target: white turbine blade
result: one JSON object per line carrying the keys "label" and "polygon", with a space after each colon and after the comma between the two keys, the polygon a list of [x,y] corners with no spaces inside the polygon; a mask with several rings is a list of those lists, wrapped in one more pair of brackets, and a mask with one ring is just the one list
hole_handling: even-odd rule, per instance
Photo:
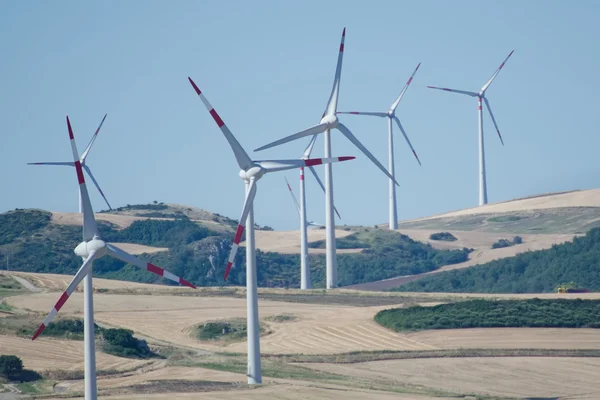
{"label": "white turbine blade", "polygon": [[343,58],[344,50],[345,36],[346,28],[344,28],[343,31],[340,45],[335,75],[334,81],[331,93],[323,116],[328,115],[335,115],[337,108],[342,67]]}
{"label": "white turbine blade", "polygon": [[98,134],[107,116],[107,114],[105,114],[100,124],[91,139],[88,145],[84,151],[81,157],[82,164],[84,162],[92,146],[95,141]]}
{"label": "white turbine blade", "polygon": [[467,95],[473,97],[477,97],[478,95],[477,93],[468,91],[459,90],[446,88],[431,86],[427,86],[427,88],[441,90],[455,93]]}
{"label": "white turbine blade", "polygon": [[31,340],[35,340],[49,324],[66,302],[71,294],[73,293],[78,285],[88,273],[91,273],[92,262],[96,257],[96,251],[90,251],[88,258],[84,262],[66,289],[62,294],[57,302],[51,311],[46,317],[43,322],[33,336]]}
{"label": "white turbine blade", "polygon": [[276,146],[308,136],[309,136],[324,132],[327,128],[328,124],[323,122],[322,124],[316,125],[300,132],[291,135],[284,138],[280,139],[258,148],[253,151],[259,151]]}
{"label": "white turbine blade", "polygon": [[101,195],[105,201],[110,210],[112,210],[112,208],[109,203],[107,199],[96,180],[93,175],[90,169],[87,165],[83,165],[83,167],[86,171]]}
{"label": "white turbine blade", "polygon": [[105,244],[108,250],[108,254],[113,257],[125,262],[146,270],[153,273],[185,286],[196,288],[196,286],[189,282],[157,266],[142,260],[111,244]]}
{"label": "white turbine blade", "polygon": [[341,157],[321,158],[307,159],[271,160],[259,160],[254,162],[264,169],[266,173],[275,172],[304,167],[308,167],[316,165],[327,164],[355,159],[353,156],[343,156]]}
{"label": "white turbine blade", "polygon": [[309,221],[308,224],[308,226],[320,227],[324,227],[324,225],[316,223],[313,221]]}
{"label": "white turbine blade", "polygon": [[341,123],[338,123],[337,128],[339,130],[360,150],[387,176],[397,185],[399,186],[396,180],[392,176],[385,168],[371,153],[350,131],[346,126]]}
{"label": "white turbine blade", "polygon": [[485,97],[483,97],[484,100],[486,104],[486,107],[489,113],[493,123],[497,131],[497,133],[502,144],[503,146],[504,144],[503,139],[500,133],[500,131],[497,124],[494,116],[491,109],[488,99]]}
{"label": "white turbine blade", "polygon": [[394,102],[390,108],[390,113],[394,113],[398,105],[412,81],[421,64],[422,63],[419,63],[407,82],[401,92],[397,99]]}
{"label": "white turbine blade", "polygon": [[255,179],[250,179],[250,180],[248,189],[241,216],[237,227],[232,246],[228,260],[224,276],[224,280],[226,281],[234,262],[241,238],[245,228],[246,220],[253,203],[256,193],[257,188]]}
{"label": "white turbine blade", "polygon": [[[323,183],[319,177],[315,169],[311,166],[312,167],[308,167],[309,169],[312,173],[319,185],[324,193],[326,192],[325,187]],[[340,220],[341,218],[341,217],[334,205],[334,210],[337,215]]]}
{"label": "white turbine blade", "polygon": [[27,163],[27,165],[49,165],[68,166],[74,166],[74,163],[72,162],[37,162],[33,163]]}
{"label": "white turbine blade", "polygon": [[229,143],[233,151],[239,166],[241,169],[246,170],[252,167],[252,161],[248,155],[236,139],[215,110],[192,79],[188,77],[191,84],[209,112]]}
{"label": "white turbine blade", "polygon": [[504,66],[507,61],[511,56],[513,54],[514,50],[510,52],[510,53],[498,68],[494,73],[491,78],[487,81],[481,89],[481,92],[485,92],[489,87],[495,78],[496,78],[500,71]]}
{"label": "white turbine blade", "polygon": [[298,212],[299,218],[300,216],[300,207],[298,202],[288,181],[287,182],[287,178],[284,177],[290,194],[291,195],[295,205]]}
{"label": "white turbine blade", "polygon": [[401,124],[399,119],[395,116],[393,118],[401,131],[404,137],[412,152],[419,164],[420,165],[422,165],[419,158],[412,145],[402,125]]}
{"label": "white turbine blade", "polygon": [[88,241],[98,234],[97,226],[96,223],[85,181],[82,167],[75,142],[73,133],[69,118],[67,115],[67,123],[74,161],[74,163],[79,184],[81,199],[83,218],[83,237],[84,241]]}
{"label": "white turbine blade", "polygon": [[311,139],[303,154],[303,158],[310,158],[310,154],[311,154],[318,135],[316,133]]}
{"label": "white turbine blade", "polygon": [[358,115],[372,116],[381,117],[385,117],[389,114],[381,112],[365,112],[351,111],[349,112],[336,112],[336,114]]}

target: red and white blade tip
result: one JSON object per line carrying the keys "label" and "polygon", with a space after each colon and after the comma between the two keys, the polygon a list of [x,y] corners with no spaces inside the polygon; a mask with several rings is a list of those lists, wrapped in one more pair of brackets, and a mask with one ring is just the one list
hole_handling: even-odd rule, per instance
{"label": "red and white blade tip", "polygon": [[[146,267],[148,271],[164,277],[165,275],[165,270],[153,264],[149,263],[147,263],[147,267]],[[178,279],[178,283],[182,284],[182,285],[190,287],[196,289],[196,286],[180,277],[177,277]],[[170,274],[171,276],[176,277],[172,274]]]}
{"label": "red and white blade tip", "polygon": [[68,127],[69,135],[70,139],[73,140],[74,138],[73,132],[72,129],[68,115],[67,114],[66,119]]}
{"label": "red and white blade tip", "polygon": [[[58,313],[63,306],[69,298],[69,294],[65,291],[66,292],[63,292],[61,296],[55,305],[54,308],[55,313]],[[46,327],[45,323],[46,321],[42,323],[32,338],[32,341],[36,339],[44,330]]]}
{"label": "red and white blade tip", "polygon": [[43,331],[46,327],[43,323],[42,323],[38,329],[35,333],[32,338],[32,341],[34,341]]}
{"label": "red and white blade tip", "polygon": [[344,27],[343,30],[342,36],[345,37],[346,31],[346,27]]}
{"label": "red and white blade tip", "polygon": [[201,93],[201,91],[195,83],[189,76],[188,79],[191,84],[199,96]]}

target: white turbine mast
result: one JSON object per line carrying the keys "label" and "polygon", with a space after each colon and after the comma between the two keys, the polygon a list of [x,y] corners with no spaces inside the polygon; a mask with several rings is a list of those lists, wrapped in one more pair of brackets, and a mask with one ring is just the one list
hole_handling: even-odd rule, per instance
{"label": "white turbine mast", "polygon": [[502,137],[494,116],[491,109],[489,102],[485,94],[487,90],[514,51],[513,49],[510,53],[490,78],[481,88],[479,92],[474,92],[431,86],[427,86],[428,88],[466,95],[472,97],[477,97],[478,101],[478,118],[479,140],[479,206],[487,204],[487,189],[485,163],[483,127],[482,100],[484,102],[494,125],[502,145],[504,145]]}
{"label": "white turbine mast", "polygon": [[[313,221],[307,221],[306,205],[305,182],[304,168],[300,168],[300,195],[301,201],[298,202],[286,177],[287,186],[297,209],[300,219],[301,246],[300,261],[300,269],[301,273],[300,286],[301,289],[311,289],[310,266],[308,252],[308,241],[307,230],[308,226],[321,227],[324,225],[317,224]],[[303,154],[302,159],[306,160],[311,159],[309,158],[317,138],[316,133],[311,139]],[[325,188],[314,167],[310,166],[309,169],[324,192]],[[334,210],[338,217],[341,218],[335,206]]]}
{"label": "white turbine mast", "polygon": [[[337,129],[360,150],[387,176],[397,184],[395,180],[385,168],[371,153],[351,132],[346,126],[339,121],[336,114],[338,102],[340,82],[344,49],[345,35],[346,29],[344,28],[340,45],[334,81],[330,96],[325,110],[319,124],[297,133],[278,140],[258,148],[254,151],[259,151],[286,143],[300,138],[317,134],[324,133],[324,153],[325,157],[331,157],[331,130]],[[326,288],[333,288],[337,286],[337,266],[334,213],[333,189],[332,166],[326,164],[325,169],[326,227]]]}
{"label": "white turbine mast", "polygon": [[240,168],[239,177],[245,182],[246,194],[241,216],[236,231],[225,272],[224,278],[226,281],[234,262],[235,258],[245,227],[249,230],[246,235],[246,267],[247,309],[248,367],[247,373],[249,384],[260,384],[262,380],[260,357],[259,324],[257,290],[257,282],[254,229],[253,202],[257,191],[257,182],[264,174],[298,168],[343,161],[354,159],[355,157],[333,157],[312,159],[262,160],[252,160],[236,139],[218,114],[192,79],[188,77],[189,81],[227,140],[234,154]]}
{"label": "white turbine mast", "polygon": [[395,114],[396,109],[413,79],[421,64],[419,63],[402,90],[387,112],[364,112],[360,111],[342,112],[337,112],[337,114],[363,115],[384,118],[388,118],[388,143],[389,163],[388,170],[392,177],[389,180],[389,229],[398,230],[398,223],[396,197],[395,172],[394,147],[392,121],[395,121],[418,163],[421,165],[420,160],[411,143],[399,119]]}
{"label": "white turbine mast", "polygon": [[32,338],[33,341],[41,334],[64,305],[81,281],[85,278],[84,285],[84,366],[85,400],[97,400],[95,352],[94,322],[93,307],[92,268],[93,261],[107,255],[146,270],[183,285],[196,288],[193,284],[159,267],[144,261],[101,239],[96,222],[87,190],[82,168],[69,118],[67,117],[67,123],[73,156],[81,197],[83,220],[83,240],[73,251],[85,261],[78,271],[51,311],[44,320]]}

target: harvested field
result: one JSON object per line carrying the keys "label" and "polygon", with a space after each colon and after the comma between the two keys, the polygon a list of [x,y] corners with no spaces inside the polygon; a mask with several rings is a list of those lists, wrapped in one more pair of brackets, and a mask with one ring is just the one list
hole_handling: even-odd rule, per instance
{"label": "harvested field", "polygon": [[[37,371],[50,370],[65,370],[70,371],[83,370],[84,364],[83,341],[76,341],[45,338],[41,337],[32,342],[30,338],[0,335],[0,348],[3,354],[11,354],[16,355],[22,359],[26,367]],[[122,358],[106,354],[101,352],[97,352],[96,359],[98,370],[129,370],[147,364],[153,361]]]}
{"label": "harvested field", "polygon": [[373,380],[386,381],[400,385],[421,385],[429,388],[457,393],[469,393],[481,395],[544,399],[572,398],[583,399],[600,399],[600,385],[597,378],[600,373],[600,358],[582,358],[508,357],[506,358],[463,358],[441,359],[399,360],[369,362],[358,364],[301,364],[319,370]]}
{"label": "harvested field", "polygon": [[517,348],[526,349],[530,348],[541,349],[600,349],[600,330],[596,329],[554,328],[474,328],[472,329],[460,329],[432,330],[406,334],[409,338],[440,349],[472,348],[503,349],[512,349]]}
{"label": "harvested field", "polygon": [[184,399],[189,400],[224,400],[234,398],[241,400],[261,400],[265,399],[282,400],[303,400],[310,399],[333,400],[362,400],[366,399],[379,400],[438,400],[446,397],[384,392],[369,390],[352,390],[339,386],[331,386],[317,387],[307,384],[296,384],[289,383],[265,385],[252,389],[245,389],[233,391],[198,393],[173,393],[150,395],[121,395],[106,397],[100,395],[100,398],[111,400],[139,400],[143,399],[160,400]]}
{"label": "harvested field", "polygon": [[453,217],[477,214],[503,213],[530,210],[538,210],[560,208],[587,207],[600,207],[600,189],[593,189],[589,190],[582,190],[559,193],[553,193],[508,201],[504,202],[489,204],[483,206],[440,214],[405,222],[423,221],[428,219]]}
{"label": "harvested field", "polygon": [[[256,242],[256,248],[266,252],[270,251],[286,254],[300,254],[300,231],[271,231],[255,230]],[[320,240],[325,240],[325,235],[326,231],[323,229],[307,229],[308,243]],[[343,238],[353,233],[352,231],[338,230],[335,231],[336,238]],[[360,252],[363,249],[337,249],[337,253],[339,254]],[[309,254],[325,254],[326,249],[308,248]],[[241,246],[245,246],[245,242],[241,242]]]}
{"label": "harvested field", "polygon": [[[328,354],[360,350],[381,350],[385,349],[406,350],[433,349],[430,345],[420,343],[404,335],[395,333],[379,326],[373,320],[374,313],[391,306],[365,307],[355,307],[336,305],[293,304],[285,302],[260,301],[260,318],[292,312],[299,320],[287,323],[267,323],[271,332],[261,340],[261,350],[266,353],[284,353]],[[201,343],[193,337],[192,330],[195,325],[208,320],[246,317],[246,300],[223,297],[195,297],[97,294],[94,298],[96,322],[129,329],[144,337],[185,347],[243,353],[247,350],[244,342],[223,346],[219,344]],[[18,296],[8,300],[11,305],[36,311],[47,312],[57,299],[57,293],[43,293],[25,296]],[[75,293],[62,309],[60,314],[82,316],[83,297],[81,293]]]}
{"label": "harvested field", "polygon": [[[35,286],[42,289],[54,291],[63,291],[73,279],[72,275],[53,274],[18,272],[11,272],[12,275],[21,277],[29,281]],[[167,291],[181,288],[177,286],[172,286],[140,283],[134,282],[114,280],[98,278],[93,278],[93,286],[95,290],[100,289],[109,289],[113,290],[122,289],[133,289],[160,290]],[[82,290],[82,283],[77,290]]]}

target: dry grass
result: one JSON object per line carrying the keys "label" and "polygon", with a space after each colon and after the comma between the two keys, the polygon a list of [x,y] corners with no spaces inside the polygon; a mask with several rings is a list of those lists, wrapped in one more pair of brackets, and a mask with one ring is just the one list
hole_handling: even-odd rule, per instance
{"label": "dry grass", "polygon": [[[285,254],[300,254],[300,231],[271,231],[255,230],[256,244],[256,248],[266,252],[277,252]],[[308,229],[307,233],[309,243],[320,240],[325,240],[325,235],[326,231],[323,229]],[[338,239],[348,236],[355,232],[342,230],[337,229],[335,234]],[[326,249],[308,248],[309,254],[325,254]],[[359,252],[363,249],[337,249],[338,254]],[[245,247],[245,241],[240,245]]]}
{"label": "dry grass", "polygon": [[503,213],[530,210],[534,210],[575,207],[600,207],[600,189],[594,189],[590,190],[584,190],[535,196],[503,202],[490,204],[483,206],[440,214],[404,222],[412,222],[421,221],[429,219],[453,217],[478,214]]}
{"label": "dry grass", "polygon": [[566,397],[584,394],[588,397],[576,397],[592,399],[600,398],[600,385],[597,379],[600,373],[600,358],[533,358],[515,357],[513,358],[456,358],[378,361],[359,364],[322,364],[302,365],[324,371],[378,381],[386,381],[393,384],[423,386],[430,388],[457,393],[469,393],[492,396],[551,398]]}
{"label": "dry grass", "polygon": [[[83,341],[77,341],[53,339],[41,337],[32,342],[30,338],[0,335],[0,347],[2,354],[11,354],[16,355],[22,359],[26,368],[39,371],[60,369],[70,371],[82,370],[84,365],[83,354]],[[148,363],[148,360],[140,360],[121,358],[98,352],[97,351],[96,361],[99,370],[128,370]]]}

